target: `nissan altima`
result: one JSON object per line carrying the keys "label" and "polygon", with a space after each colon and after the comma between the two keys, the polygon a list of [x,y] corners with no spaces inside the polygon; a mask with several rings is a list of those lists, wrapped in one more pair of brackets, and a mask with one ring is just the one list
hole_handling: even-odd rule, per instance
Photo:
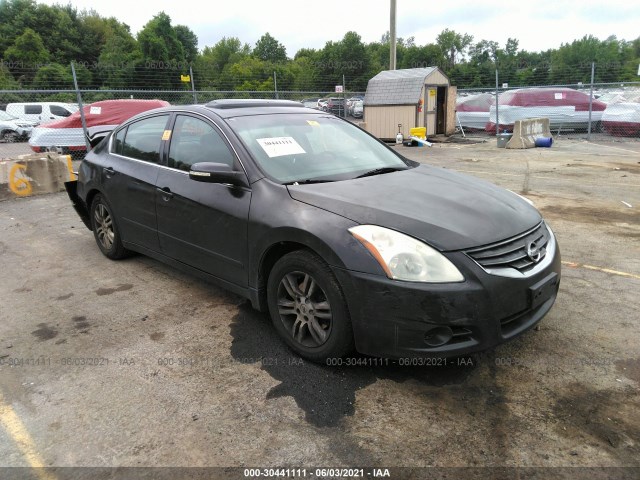
{"label": "nissan altima", "polygon": [[203,105],[166,107],[144,112],[114,129],[82,160],[76,181],[66,183],[71,201],[105,256],[116,261],[136,251],[187,271],[249,299],[256,309],[267,311],[279,336],[298,354],[313,361],[324,361],[358,351],[365,354],[387,357],[424,356],[456,356],[489,349],[532,328],[550,311],[558,293],[561,270],[560,248],[550,227],[527,199],[486,181],[411,161],[353,124],[328,113],[306,108],[297,102],[258,100],[222,100]]}

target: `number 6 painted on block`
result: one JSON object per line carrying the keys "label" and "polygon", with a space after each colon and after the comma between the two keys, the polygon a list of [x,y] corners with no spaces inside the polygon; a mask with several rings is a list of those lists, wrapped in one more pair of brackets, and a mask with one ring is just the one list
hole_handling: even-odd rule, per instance
{"label": "number 6 painted on block", "polygon": [[14,164],[10,171],[9,176],[9,187],[12,192],[19,196],[27,196],[31,194],[33,190],[31,183],[25,178],[21,176],[17,177],[16,175],[19,170],[26,170],[26,166],[19,164]]}

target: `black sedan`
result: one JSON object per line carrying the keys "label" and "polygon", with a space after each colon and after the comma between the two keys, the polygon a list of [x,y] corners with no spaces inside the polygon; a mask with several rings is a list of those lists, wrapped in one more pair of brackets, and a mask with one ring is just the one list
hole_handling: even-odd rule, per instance
{"label": "black sedan", "polygon": [[353,351],[385,357],[460,355],[491,348],[533,327],[553,306],[560,282],[560,254],[554,235],[537,210],[523,197],[476,178],[410,161],[354,125],[332,115],[303,107],[299,102],[255,100],[225,100],[197,106],[170,107],[144,112],[118,127],[88,154],[79,169],[77,181],[66,184],[73,203],[104,255],[115,260],[137,251],[199,276],[249,299],[256,309],[268,311],[276,329],[290,347],[304,357],[318,362]]}

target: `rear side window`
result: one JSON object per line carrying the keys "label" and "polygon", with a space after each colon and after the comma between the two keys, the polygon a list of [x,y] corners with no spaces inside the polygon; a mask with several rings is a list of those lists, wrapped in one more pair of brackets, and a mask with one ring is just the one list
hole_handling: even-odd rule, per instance
{"label": "rear side window", "polygon": [[38,114],[38,115],[42,113],[42,105],[25,105],[24,110],[26,115],[27,114]]}
{"label": "rear side window", "polygon": [[65,117],[71,116],[71,112],[64,108],[56,105],[52,105],[51,104],[50,109],[51,114],[58,116]]}
{"label": "rear side window", "polygon": [[212,125],[200,119],[184,115],[178,115],[174,126],[170,148],[168,166],[188,172],[193,164],[201,162],[209,162],[222,163],[233,167],[233,157],[223,138],[218,133]]}
{"label": "rear side window", "polygon": [[163,115],[144,119],[130,124],[126,130],[124,141],[122,148],[122,155],[136,159],[154,163],[159,163],[160,157],[160,149],[162,138],[169,116]]}

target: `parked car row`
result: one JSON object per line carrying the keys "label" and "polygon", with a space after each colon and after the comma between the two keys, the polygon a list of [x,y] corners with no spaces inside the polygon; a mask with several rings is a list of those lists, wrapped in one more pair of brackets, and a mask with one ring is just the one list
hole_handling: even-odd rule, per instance
{"label": "parked car row", "polygon": [[498,116],[500,131],[511,131],[516,120],[540,117],[549,118],[552,130],[586,130],[591,120],[592,131],[603,131],[616,135],[637,135],[640,131],[640,93],[636,90],[605,95],[591,101],[591,114],[589,115],[590,94],[570,88],[529,88],[511,90],[499,94],[499,102],[497,110],[495,103],[495,94],[483,93],[459,98],[456,105],[457,121],[464,129],[483,130],[492,134],[496,134],[496,116]]}
{"label": "parked car row", "polygon": [[344,116],[346,111],[346,116],[352,116],[356,118],[362,118],[363,114],[363,102],[364,98],[361,96],[355,96],[345,100],[341,97],[308,98],[301,100],[301,103],[306,107],[328,112],[340,116]]}
{"label": "parked car row", "polygon": [[20,119],[11,115],[4,111],[0,110],[0,141],[7,143],[22,141],[26,141],[29,137],[33,129],[38,123]]}
{"label": "parked car row", "polygon": [[31,135],[33,129],[38,125],[64,118],[70,116],[73,112],[78,110],[77,105],[58,102],[31,102],[29,103],[11,103],[4,105],[0,113],[0,141],[7,143],[12,142],[26,141]]}

